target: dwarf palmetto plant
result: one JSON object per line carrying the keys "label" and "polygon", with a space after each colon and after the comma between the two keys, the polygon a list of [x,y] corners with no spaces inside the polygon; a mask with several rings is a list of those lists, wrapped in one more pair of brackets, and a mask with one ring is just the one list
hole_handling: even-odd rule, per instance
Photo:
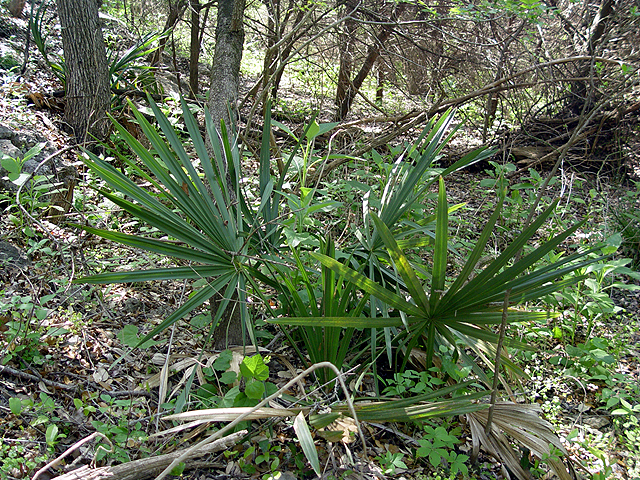
{"label": "dwarf palmetto plant", "polygon": [[378,229],[374,227],[370,214],[375,211],[374,205],[380,204],[377,214],[381,221],[393,234],[395,239],[402,248],[417,248],[432,244],[434,236],[433,229],[435,216],[427,216],[418,220],[409,216],[416,208],[439,177],[445,177],[451,173],[492,156],[495,151],[485,148],[476,149],[446,168],[437,168],[437,163],[445,147],[463,124],[452,126],[456,112],[451,108],[441,117],[431,119],[417,140],[401,154],[395,162],[388,178],[384,181],[385,187],[379,199],[373,199],[371,192],[366,195],[363,204],[363,226],[356,235],[358,242],[345,249],[357,257],[375,260],[379,256],[386,256]]}
{"label": "dwarf palmetto plant", "polygon": [[[506,292],[510,291],[510,305],[514,306],[535,300],[584,279],[584,275],[567,275],[602,258],[588,255],[597,249],[575,253],[559,259],[552,264],[535,269],[535,264],[583,225],[578,223],[535,249],[515,262],[517,254],[553,211],[556,203],[552,204],[493,261],[473,278],[474,269],[483,253],[501,211],[501,199],[487,223],[461,272],[452,282],[447,282],[446,272],[448,255],[448,207],[444,183],[441,178],[436,213],[435,242],[429,275],[430,284],[424,286],[417,271],[399,246],[391,231],[376,214],[371,213],[372,220],[402,283],[394,285],[395,291],[351,268],[321,253],[311,254],[319,261],[372,297],[389,306],[390,313],[387,317],[369,318],[358,317],[310,318],[287,318],[270,320],[275,323],[308,326],[319,325],[353,328],[393,327],[399,332],[396,339],[403,352],[407,353],[417,346],[425,349],[428,369],[440,344],[454,348],[463,361],[469,363],[482,380],[488,381],[484,371],[464,350],[469,347],[490,366],[494,355],[498,337],[489,327],[502,323],[502,303]],[[549,313],[510,308],[507,319],[511,322],[539,321],[547,318]],[[513,339],[507,339],[507,346],[527,348]],[[505,364],[518,371],[517,367],[505,357]],[[403,364],[409,358],[405,354]]]}
{"label": "dwarf palmetto plant", "polygon": [[[345,280],[326,266],[321,267],[319,282],[303,263],[298,252],[294,248],[292,252],[298,269],[287,269],[274,266],[275,273],[282,281],[283,288],[280,297],[284,315],[298,317],[322,317],[326,318],[350,316],[359,317],[368,301],[368,295],[360,295],[354,284]],[[328,361],[340,368],[344,365],[346,357],[355,349],[352,343],[355,329],[330,326],[299,327],[298,332],[290,332],[286,329],[282,330],[285,335],[302,360],[312,364]],[[314,372],[318,379],[328,389],[332,388],[335,374],[332,370],[321,369]],[[335,258],[335,247],[332,239],[320,240],[321,252],[329,258]],[[298,348],[296,338],[301,338],[308,357]]]}
{"label": "dwarf palmetto plant", "polygon": [[121,54],[113,50],[109,51],[108,56],[109,72],[111,76],[111,84],[112,88],[129,88],[127,87],[139,88],[141,83],[144,86],[148,86],[153,79],[152,73],[155,69],[140,62],[140,61],[159,48],[159,40],[171,33],[169,32],[150,32],[142,37],[133,45],[123,53]]}
{"label": "dwarf palmetto plant", "polygon": [[88,232],[116,242],[149,251],[181,262],[185,266],[99,274],[80,278],[77,282],[97,284],[158,280],[209,279],[186,302],[141,340],[139,346],[217,294],[225,300],[219,302],[213,323],[218,322],[232,298],[237,299],[236,307],[240,309],[241,324],[254,339],[247,307],[247,285],[252,284],[259,291],[256,278],[267,284],[272,282],[260,272],[261,256],[276,246],[279,238],[274,219],[277,214],[277,204],[272,203],[273,182],[269,175],[268,120],[265,124],[267,154],[260,157],[265,164],[260,166],[259,205],[252,205],[240,182],[241,172],[239,148],[222,123],[219,131],[214,127],[210,115],[206,112],[206,128],[211,139],[213,155],[209,155],[197,123],[183,99],[182,104],[184,121],[195,153],[189,154],[172,125],[153,101],[148,99],[163,136],[132,106],[132,110],[151,145],[152,151],[142,145],[122,126],[114,122],[116,129],[150,174],[128,159],[129,164],[147,183],[148,187],[141,186],[97,156],[87,152],[86,165],[113,189],[126,197],[101,189],[100,193],[137,219],[169,236],[168,241],[143,235],[130,234],[78,225]]}
{"label": "dwarf palmetto plant", "polygon": [[[375,213],[371,213],[371,219],[402,282],[392,286],[393,290],[322,253],[312,254],[324,265],[391,310],[387,316],[369,317],[301,317],[270,320],[275,323],[290,325],[360,328],[392,327],[398,331],[396,339],[406,360],[415,347],[425,348],[428,369],[441,344],[454,348],[462,362],[469,364],[479,379],[489,386],[490,382],[484,370],[465,350],[470,349],[490,367],[496,351],[498,335],[490,328],[502,322],[505,293],[510,292],[509,322],[530,322],[545,319],[548,313],[516,309],[512,307],[537,299],[584,279],[584,275],[568,275],[602,258],[590,256],[597,248],[568,255],[538,269],[535,264],[583,225],[578,223],[520,258],[518,253],[555,209],[556,201],[549,207],[504,250],[501,255],[473,277],[474,270],[486,246],[502,208],[502,198],[488,221],[462,270],[452,282],[447,282],[446,272],[448,253],[448,209],[444,181],[440,179],[436,216],[435,241],[429,275],[430,285],[423,284],[420,275],[399,246],[392,232]],[[391,421],[423,420],[428,418],[466,413],[473,426],[474,452],[480,444],[510,466],[515,456],[504,433],[526,446],[540,458],[549,457],[551,444],[559,455],[546,461],[563,480],[571,478],[560,458],[567,454],[545,421],[527,410],[527,406],[512,404],[497,404],[497,416],[488,435],[480,427],[487,424],[486,405],[474,401],[487,395],[486,391],[447,399],[443,397],[468,384],[457,384],[431,393],[399,400],[377,402],[355,406],[360,420]],[[335,407],[329,417],[320,417],[315,421],[323,425],[333,416],[347,413],[343,407]],[[505,339],[507,346],[528,348],[513,339]],[[520,371],[507,357],[502,362],[513,370]],[[519,474],[522,468],[513,471]]]}

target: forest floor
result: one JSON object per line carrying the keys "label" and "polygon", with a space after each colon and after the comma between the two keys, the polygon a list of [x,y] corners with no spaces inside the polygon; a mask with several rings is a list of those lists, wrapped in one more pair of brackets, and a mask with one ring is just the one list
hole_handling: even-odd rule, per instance
{"label": "forest floor", "polygon": [[[157,434],[175,425],[158,417],[159,388],[165,388],[164,404],[175,401],[185,384],[195,364],[211,366],[220,354],[202,351],[207,313],[199,310],[177,325],[170,343],[129,351],[130,337],[155,327],[187,297],[194,286],[175,282],[116,285],[104,288],[69,283],[82,272],[140,268],[160,261],[152,256],[92,237],[87,239],[71,226],[46,222],[41,194],[33,191],[21,200],[29,215],[15,205],[15,197],[5,193],[0,222],[0,240],[11,243],[29,258],[22,264],[0,264],[0,479],[27,478],[73,445],[97,431],[110,439],[114,449],[106,458],[89,443],[78,447],[62,464],[86,465],[98,456],[98,465],[113,464],[164,454],[196,443],[212,431],[209,423],[163,435]],[[638,286],[640,282],[627,275],[606,277],[584,287],[559,303],[561,318],[543,325],[516,325],[510,333],[535,346],[535,351],[512,354],[529,377],[513,383],[515,398],[538,404],[567,449],[577,478],[640,478],[640,290],[610,288],[612,280]],[[328,441],[315,432],[314,437],[326,478],[461,478],[441,461],[437,466],[416,455],[416,435],[424,432],[416,424],[364,424],[368,455],[352,434],[353,425],[341,426],[347,434]],[[616,212],[637,206],[640,196],[638,157],[628,157],[623,175],[613,168],[590,173],[575,165],[562,168],[546,196],[562,198],[553,223],[563,226],[585,217],[590,219],[580,233],[586,241],[600,241],[617,233]],[[247,436],[236,446],[208,456],[181,476],[198,480],[236,478],[313,478],[289,421],[262,420],[251,423]],[[51,77],[38,69],[25,79],[6,69],[0,72],[0,124],[33,138],[43,137],[87,178],[66,134],[61,130],[61,114],[28,102],[29,95],[54,89]],[[496,200],[489,185],[496,171],[489,163],[446,177],[449,203],[466,203],[456,214],[453,248],[466,249],[490,214]],[[544,164],[537,170],[524,170],[509,179],[523,202],[513,197],[492,243],[498,252],[522,222],[529,198],[550,168]],[[304,367],[277,328],[263,326],[261,355],[270,359],[268,380],[280,388]],[[97,195],[83,180],[75,188],[74,220],[96,219],[104,226],[125,231],[140,228]],[[482,453],[467,477],[480,479],[505,478],[499,463]],[[326,189],[346,178],[361,181],[367,174],[367,162],[355,161],[332,173]],[[446,427],[457,434],[455,453],[468,455],[473,450],[467,424],[455,418]],[[315,384],[307,377],[290,394],[306,394]],[[534,478],[552,478],[542,465],[530,464]],[[334,394],[314,393],[317,407],[335,400]],[[335,187],[337,200],[354,202],[348,191]],[[624,243],[609,264],[638,252],[624,250]],[[38,477],[51,478],[67,471],[59,465]],[[263,306],[254,310],[258,323],[266,316]],[[456,140],[463,150],[467,143],[463,129]]]}

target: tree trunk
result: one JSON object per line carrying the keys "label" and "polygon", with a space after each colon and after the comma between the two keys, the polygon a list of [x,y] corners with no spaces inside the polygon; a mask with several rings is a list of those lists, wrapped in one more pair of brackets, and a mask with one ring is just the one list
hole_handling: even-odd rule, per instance
{"label": "tree trunk", "polygon": [[341,109],[351,88],[351,76],[353,69],[353,56],[355,45],[355,40],[356,22],[350,18],[345,21],[343,30],[340,36],[340,60],[335,103],[338,110],[336,117],[342,119],[347,114],[343,115]]}
{"label": "tree trunk", "polygon": [[[180,19],[181,19],[188,4],[187,0],[179,0],[175,1],[169,0],[169,12],[163,30],[163,34],[174,28]],[[160,61],[162,53],[166,45],[168,39],[168,35],[162,37],[159,42],[159,48],[152,53],[149,57],[148,60],[151,66],[157,66]]]}
{"label": "tree trunk", "polygon": [[243,25],[245,0],[218,0],[218,8],[214,60],[211,77],[210,99],[208,105],[214,124],[218,128],[220,124],[220,120],[224,120],[226,125],[230,125],[229,108],[233,115],[237,115],[236,111],[239,86],[239,75],[244,39],[244,30]]}
{"label": "tree trunk", "polygon": [[[222,119],[228,127],[230,132],[231,119],[229,113],[230,109],[235,121],[237,116],[237,105],[239,85],[239,75],[244,39],[244,31],[243,27],[245,0],[218,0],[218,7],[214,61],[211,76],[211,83],[208,107],[215,127],[218,131]],[[237,292],[230,301],[222,317],[213,334],[213,343],[215,348],[222,349],[231,345],[244,343],[242,320],[240,313],[241,308],[245,308],[238,301]],[[221,297],[215,297],[210,300],[212,318],[216,313]],[[212,146],[208,140],[207,146],[210,151]],[[227,176],[228,184],[232,182]]]}
{"label": "tree trunk", "polygon": [[[214,350],[224,350],[234,346],[241,346],[247,343],[243,330],[240,310],[241,306],[238,301],[237,293],[230,300],[212,335],[212,342]],[[212,320],[215,318],[218,308],[223,299],[221,295],[217,295],[210,299],[211,316]]]}
{"label": "tree trunk", "polygon": [[381,107],[383,103],[384,83],[384,74],[383,65],[379,58],[377,65],[377,74],[376,97],[376,104]]}
{"label": "tree trunk", "polygon": [[189,73],[190,97],[193,98],[198,94],[199,87],[198,64],[201,44],[200,43],[200,14],[201,6],[199,0],[190,0],[191,19],[190,52]]}
{"label": "tree trunk", "polygon": [[[373,43],[368,49],[367,55],[361,67],[353,81],[349,83],[348,78],[338,79],[339,87],[336,97],[337,110],[335,118],[336,121],[341,121],[345,119],[350,109],[352,103],[367,76],[368,76],[380,54],[380,50],[393,31],[393,26],[387,24],[382,26]],[[396,16],[400,14],[405,8],[407,4],[401,4],[397,7]],[[348,86],[344,94],[341,93],[340,86],[341,81]]]}
{"label": "tree trunk", "polygon": [[[598,13],[592,23],[590,30],[591,33],[585,46],[586,53],[590,56],[595,56],[596,52],[596,48],[602,41],[605,35],[607,26],[614,12],[614,6],[617,0],[603,0]],[[574,114],[580,114],[586,105],[587,109],[595,102],[596,89],[594,89],[588,80],[581,80],[573,83],[571,89],[571,98],[569,104],[569,110]],[[591,62],[586,62],[577,77],[590,77],[592,68]]]}
{"label": "tree trunk", "polygon": [[57,0],[66,69],[66,96],[65,119],[72,129],[77,143],[82,143],[92,138],[103,140],[108,132],[108,120],[106,116],[110,103],[110,81],[104,41],[98,17],[98,2],[94,0]]}
{"label": "tree trunk", "polygon": [[22,18],[22,14],[24,7],[26,3],[26,0],[10,0],[8,7],[9,11],[14,18]]}

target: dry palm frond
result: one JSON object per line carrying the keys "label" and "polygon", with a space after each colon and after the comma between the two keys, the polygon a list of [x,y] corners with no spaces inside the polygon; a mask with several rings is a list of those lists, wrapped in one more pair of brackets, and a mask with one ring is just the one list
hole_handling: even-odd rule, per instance
{"label": "dry palm frond", "polygon": [[[500,460],[509,472],[516,477],[523,480],[530,478],[521,465],[517,454],[509,442],[507,436],[530,450],[533,455],[544,460],[561,480],[574,480],[575,476],[569,463],[569,470],[562,459],[558,457],[558,452],[569,461],[568,453],[557,436],[553,431],[551,424],[539,416],[540,409],[538,405],[503,402],[495,404],[490,435],[486,436],[485,429],[489,410],[479,410],[465,414],[471,429],[473,448],[472,458],[476,458],[481,445],[491,455]],[[551,445],[555,448],[552,452]]]}

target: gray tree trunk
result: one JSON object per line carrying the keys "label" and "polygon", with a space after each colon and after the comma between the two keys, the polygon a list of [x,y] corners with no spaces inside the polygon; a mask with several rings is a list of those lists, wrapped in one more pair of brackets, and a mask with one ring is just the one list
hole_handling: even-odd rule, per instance
{"label": "gray tree trunk", "polygon": [[[218,0],[218,7],[214,61],[211,76],[211,83],[208,106],[214,124],[219,131],[222,119],[230,133],[231,119],[228,111],[234,116],[233,120],[237,120],[237,106],[239,86],[239,76],[244,40],[244,30],[243,25],[245,4],[245,0]],[[238,302],[238,297],[236,293],[231,300],[213,334],[214,349],[223,349],[233,345],[243,345],[245,341],[240,313],[241,306]],[[220,296],[210,299],[212,318],[215,314],[219,304],[222,300]]]}
{"label": "gray tree trunk", "polygon": [[[167,32],[175,27],[182,17],[188,5],[187,0],[169,0],[169,10],[165,24],[163,28],[163,33]],[[153,66],[157,66],[160,62],[164,49],[168,40],[169,36],[163,36],[159,42],[159,48],[150,55],[147,60]]]}
{"label": "gray tree trunk", "polygon": [[239,85],[239,75],[244,39],[244,31],[243,24],[245,4],[245,0],[218,0],[218,7],[214,61],[211,76],[211,86],[208,107],[215,125],[219,128],[221,118],[225,121],[225,125],[230,126],[229,107],[235,117],[237,104]]}
{"label": "gray tree trunk", "polygon": [[110,104],[110,81],[104,41],[98,17],[99,3],[95,0],[57,0],[66,69],[66,97],[65,120],[72,129],[77,142],[82,143],[94,137],[101,140],[105,138],[108,130],[107,112]]}
{"label": "gray tree trunk", "polygon": [[8,7],[9,11],[13,17],[18,18],[22,18],[22,14],[24,7],[26,3],[26,0],[10,0]]}

